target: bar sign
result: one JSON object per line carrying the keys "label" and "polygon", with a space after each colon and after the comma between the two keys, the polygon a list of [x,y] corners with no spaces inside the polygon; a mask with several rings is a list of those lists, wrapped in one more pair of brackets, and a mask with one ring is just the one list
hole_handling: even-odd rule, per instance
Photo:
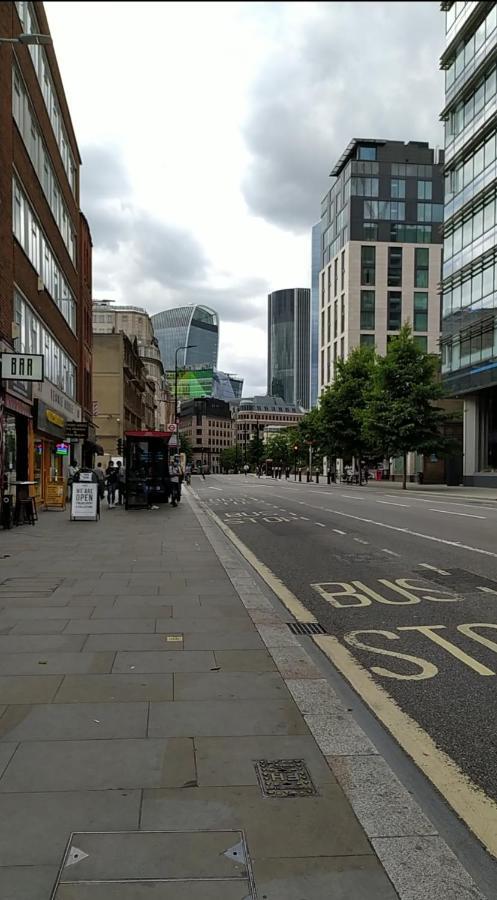
{"label": "bar sign", "polygon": [[1,377],[5,380],[13,380],[37,382],[42,382],[44,379],[44,356],[36,354],[27,354],[7,353],[3,352],[1,355]]}

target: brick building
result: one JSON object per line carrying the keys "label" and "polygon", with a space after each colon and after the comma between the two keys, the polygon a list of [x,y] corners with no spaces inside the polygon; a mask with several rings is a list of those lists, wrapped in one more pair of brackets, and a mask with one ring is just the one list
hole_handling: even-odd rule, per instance
{"label": "brick building", "polygon": [[[1,45],[0,62],[0,350],[44,354],[45,379],[40,383],[3,381],[0,396],[0,476],[10,491],[17,479],[35,479],[38,500],[46,499],[47,485],[64,479],[68,458],[56,451],[65,442],[67,421],[88,421],[90,439],[71,448],[76,459],[91,459],[96,434],[91,424],[91,375],[92,351],[91,306],[91,238],[88,225],[79,208],[79,170],[81,161],[53,45],[11,43]],[[15,38],[20,34],[50,34],[43,3],[0,2],[0,37]]]}
{"label": "brick building", "polygon": [[213,398],[195,398],[190,400],[182,401],[181,406],[179,426],[181,434],[188,439],[192,449],[191,456],[195,466],[202,465],[208,471],[215,473],[221,472],[219,457],[222,450],[234,445],[234,430],[231,407],[229,403]]}

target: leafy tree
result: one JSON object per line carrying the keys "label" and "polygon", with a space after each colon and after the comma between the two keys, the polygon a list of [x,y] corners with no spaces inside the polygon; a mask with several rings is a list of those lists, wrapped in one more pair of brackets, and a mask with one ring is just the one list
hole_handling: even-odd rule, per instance
{"label": "leafy tree", "polygon": [[319,410],[319,421],[318,432],[321,436],[321,446],[331,456],[347,458],[357,457],[360,461],[368,449],[368,435],[364,427],[366,411],[370,400],[372,384],[376,363],[376,356],[374,350],[368,347],[356,347],[346,360],[337,360],[335,379],[330,387],[322,395]]}
{"label": "leafy tree", "polygon": [[413,340],[410,326],[406,324],[395,339],[388,345],[386,356],[378,358],[374,373],[370,401],[365,417],[365,428],[371,442],[387,456],[403,456],[403,488],[406,489],[407,452],[429,453],[448,449],[448,442],[441,432],[441,426],[451,418],[434,403],[442,396],[443,390],[438,377],[438,358],[423,352]]}
{"label": "leafy tree", "polygon": [[265,453],[265,447],[260,435],[256,432],[247,444],[247,461],[252,465],[260,465]]}
{"label": "leafy tree", "polygon": [[268,459],[271,459],[275,465],[282,466],[288,465],[291,457],[291,453],[289,440],[290,434],[285,430],[271,436],[266,444],[264,456]]}
{"label": "leafy tree", "polygon": [[236,470],[240,464],[240,454],[237,446],[222,448],[219,457],[219,462],[222,470],[227,471],[231,469]]}

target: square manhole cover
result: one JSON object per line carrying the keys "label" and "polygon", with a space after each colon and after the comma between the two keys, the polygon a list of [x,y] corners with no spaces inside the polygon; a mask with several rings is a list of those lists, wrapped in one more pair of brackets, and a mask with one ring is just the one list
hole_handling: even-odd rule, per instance
{"label": "square manhole cover", "polygon": [[126,900],[147,900],[154,886],[160,886],[160,900],[251,900],[256,900],[251,866],[245,836],[242,831],[144,832],[109,832],[73,833],[68,842],[51,900]]}
{"label": "square manhole cover", "polygon": [[304,760],[300,759],[280,759],[278,760],[258,760],[255,764],[256,773],[263,795],[269,798],[304,797],[315,795],[317,792]]}

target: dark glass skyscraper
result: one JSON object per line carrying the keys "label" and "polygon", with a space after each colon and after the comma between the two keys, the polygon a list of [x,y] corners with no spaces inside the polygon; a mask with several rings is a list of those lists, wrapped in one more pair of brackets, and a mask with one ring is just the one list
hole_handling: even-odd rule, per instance
{"label": "dark glass skyscraper", "polygon": [[217,313],[211,309],[203,306],[194,305],[166,310],[151,317],[155,336],[158,341],[162,360],[165,370],[174,370],[176,349],[188,345],[195,345],[188,349],[178,353],[178,367],[185,368],[199,366],[204,366],[210,368],[217,368],[219,333],[219,322]]}
{"label": "dark glass skyscraper", "polygon": [[286,402],[299,404],[306,409],[310,408],[311,352],[311,291],[307,288],[294,288],[275,291],[268,295],[268,394],[282,397]]}
{"label": "dark glass skyscraper", "polygon": [[311,250],[311,350],[310,403],[311,407],[316,406],[319,384],[319,273],[321,269],[321,223],[319,222],[312,227]]}

